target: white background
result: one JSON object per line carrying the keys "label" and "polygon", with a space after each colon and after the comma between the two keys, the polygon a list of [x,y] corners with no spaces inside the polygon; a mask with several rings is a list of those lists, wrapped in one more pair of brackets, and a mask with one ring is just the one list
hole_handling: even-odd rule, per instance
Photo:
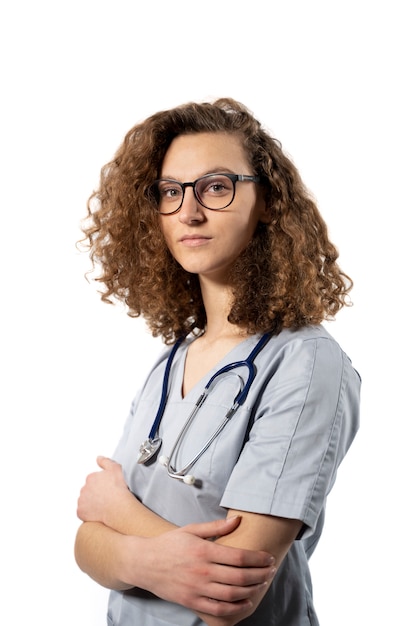
{"label": "white background", "polygon": [[2,622],[12,625],[104,626],[107,594],[77,569],[73,559],[76,499],[86,474],[95,469],[95,455],[113,453],[133,396],[162,344],[149,336],[140,321],[129,319],[122,307],[105,305],[83,276],[90,263],[75,247],[87,197],[97,183],[100,167],[111,158],[128,129],[154,111],[189,101],[229,95],[245,103],[278,139],[295,162],[317,201],[340,252],[341,266],[355,279],[354,307],[342,312],[330,328],[363,376],[362,428],[329,499],[327,525],[311,565],[321,626],[412,624],[415,613],[414,587],[409,571],[416,561],[413,511],[415,506],[414,404],[411,399],[415,378],[415,332],[416,94],[416,25],[412,1],[233,1],[77,1],[17,0],[2,5],[0,17],[1,75],[1,267],[2,277],[1,334],[1,520]]}

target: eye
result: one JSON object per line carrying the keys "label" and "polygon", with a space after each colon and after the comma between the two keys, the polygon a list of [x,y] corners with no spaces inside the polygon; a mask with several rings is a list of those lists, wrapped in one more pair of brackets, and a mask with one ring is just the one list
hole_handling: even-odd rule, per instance
{"label": "eye", "polygon": [[175,183],[171,181],[160,181],[158,185],[158,192],[160,201],[167,201],[176,200],[182,196],[182,189],[180,185]]}
{"label": "eye", "polygon": [[220,175],[213,176],[201,179],[200,187],[199,191],[202,195],[221,196],[228,195],[233,189],[233,184],[231,180],[226,176]]}
{"label": "eye", "polygon": [[216,193],[220,193],[224,191],[225,189],[225,185],[222,183],[224,182],[213,182],[207,189],[206,191],[209,192]]}

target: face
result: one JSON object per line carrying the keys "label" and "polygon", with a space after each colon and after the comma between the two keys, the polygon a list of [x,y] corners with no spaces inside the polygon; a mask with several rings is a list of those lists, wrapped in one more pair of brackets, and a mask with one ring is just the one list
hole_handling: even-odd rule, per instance
{"label": "face", "polygon": [[[265,206],[259,186],[255,182],[236,182],[236,192],[233,202],[227,207],[218,211],[213,211],[202,206],[195,197],[191,187],[186,187],[182,206],[179,212],[173,214],[160,216],[160,225],[168,247],[174,257],[186,271],[217,280],[224,281],[230,267],[250,241],[259,221],[267,221]],[[245,153],[240,139],[237,135],[222,133],[197,133],[190,135],[182,135],[175,138],[168,149],[164,158],[160,177],[183,182],[191,182],[205,174],[224,173],[254,175]]]}

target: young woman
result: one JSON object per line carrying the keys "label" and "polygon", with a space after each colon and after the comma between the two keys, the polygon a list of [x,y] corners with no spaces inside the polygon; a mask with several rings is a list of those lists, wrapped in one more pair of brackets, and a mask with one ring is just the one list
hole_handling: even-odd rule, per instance
{"label": "young woman", "polygon": [[98,457],[99,471],[88,476],[78,501],[78,516],[83,522],[76,537],[75,554],[80,568],[110,591],[108,625],[128,626],[264,624],[282,626],[318,625],[313,605],[308,562],[323,528],[325,503],[340,464],[358,429],[360,379],[346,355],[320,323],[333,317],[347,302],[352,280],[337,267],[337,251],[328,238],[326,226],[293,165],[276,142],[244,106],[228,98],[209,103],[191,103],[153,115],[129,132],[112,161],[103,168],[99,189],[90,199],[88,220],[84,228],[93,262],[101,267],[102,299],[122,299],[133,316],[143,315],[154,335],[162,337],[167,344],[133,403],[125,429],[112,460]]}

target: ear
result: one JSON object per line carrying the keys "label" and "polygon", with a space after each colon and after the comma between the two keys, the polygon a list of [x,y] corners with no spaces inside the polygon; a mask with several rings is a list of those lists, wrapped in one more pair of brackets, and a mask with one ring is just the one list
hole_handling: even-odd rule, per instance
{"label": "ear", "polygon": [[261,223],[268,224],[271,222],[272,218],[269,210],[266,204],[265,198],[264,198],[263,194],[258,197],[257,201],[258,213],[258,218]]}

